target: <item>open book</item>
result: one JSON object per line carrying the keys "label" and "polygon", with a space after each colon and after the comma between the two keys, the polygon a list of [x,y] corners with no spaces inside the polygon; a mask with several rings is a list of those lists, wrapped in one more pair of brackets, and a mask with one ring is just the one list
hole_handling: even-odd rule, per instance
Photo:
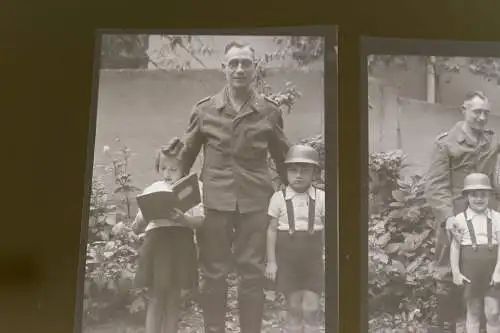
{"label": "open book", "polygon": [[171,208],[176,208],[184,212],[185,212],[199,204],[201,201],[200,189],[197,175],[194,173],[180,179],[170,187],[166,186],[159,186],[156,188],[151,188],[151,191],[146,191],[136,197],[138,205],[145,220],[148,221],[159,219],[168,219],[171,213]]}

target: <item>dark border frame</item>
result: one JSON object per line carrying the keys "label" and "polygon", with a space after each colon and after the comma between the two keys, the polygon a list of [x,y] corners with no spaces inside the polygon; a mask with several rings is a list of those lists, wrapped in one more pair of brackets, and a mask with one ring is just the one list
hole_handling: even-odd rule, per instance
{"label": "dark border frame", "polygon": [[338,216],[339,206],[338,175],[338,79],[338,55],[335,51],[334,46],[338,46],[338,26],[322,26],[286,27],[227,29],[154,29],[101,29],[96,31],[95,36],[92,96],[89,117],[89,126],[84,194],[83,198],[78,267],[78,279],[76,287],[74,333],[82,332],[83,302],[89,209],[94,157],[98,98],[100,72],[101,38],[102,34],[157,34],[210,35],[270,36],[274,35],[291,36],[321,36],[325,38],[324,73],[324,110],[325,156],[326,186],[326,202],[335,202],[336,205],[326,205],[326,221],[334,221],[325,225],[326,256],[325,279],[325,330],[333,333],[338,331],[339,321],[338,263],[339,245],[338,234],[339,220]]}
{"label": "dark border frame", "polygon": [[360,125],[361,135],[361,154],[360,158],[361,168],[360,167],[361,213],[360,230],[361,236],[360,271],[362,275],[360,280],[361,284],[360,288],[361,294],[360,304],[361,332],[368,332],[367,276],[368,248],[368,231],[367,227],[368,215],[368,139],[368,85],[367,56],[375,54],[380,55],[446,56],[453,57],[500,57],[500,42],[472,42],[440,40],[408,39],[373,37],[361,37],[360,75],[361,111],[361,121]]}

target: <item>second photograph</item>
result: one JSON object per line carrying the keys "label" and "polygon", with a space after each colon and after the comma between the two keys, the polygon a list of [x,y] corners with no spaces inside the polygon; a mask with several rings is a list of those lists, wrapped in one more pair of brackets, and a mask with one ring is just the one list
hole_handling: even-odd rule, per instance
{"label": "second photograph", "polygon": [[365,129],[368,135],[367,156],[367,282],[366,287],[368,332],[454,332],[459,333],[500,332],[500,258],[499,254],[500,228],[499,197],[500,191],[498,165],[500,118],[500,55],[495,53],[493,43],[482,45],[474,43],[415,41],[378,41],[377,46],[372,39],[365,55],[367,106],[368,121]]}

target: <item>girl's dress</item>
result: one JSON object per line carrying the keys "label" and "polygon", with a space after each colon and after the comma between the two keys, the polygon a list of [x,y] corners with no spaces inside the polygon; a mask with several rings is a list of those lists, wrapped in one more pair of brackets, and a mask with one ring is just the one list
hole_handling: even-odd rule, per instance
{"label": "girl's dress", "polygon": [[486,296],[496,297],[500,296],[500,290],[491,285],[492,276],[497,262],[497,253],[498,241],[496,237],[497,232],[500,231],[500,214],[493,210],[489,209],[480,214],[476,213],[468,207],[464,212],[457,215],[454,220],[461,239],[460,254],[460,272],[472,282],[464,285],[464,299],[477,298],[482,298]]}
{"label": "girl's dress", "polygon": [[[140,250],[139,255],[138,266],[135,279],[137,287],[145,287],[152,288],[156,290],[167,290],[173,288],[179,288],[185,290],[196,289],[198,285],[197,251],[195,243],[195,232],[189,227],[180,225],[167,219],[153,220],[148,223],[145,231],[146,233],[143,244]],[[204,216],[202,203],[185,213],[191,216]],[[169,186],[162,181],[159,181],[147,188],[144,193],[151,191],[160,187]],[[135,225],[145,224],[140,209],[134,222]]]}

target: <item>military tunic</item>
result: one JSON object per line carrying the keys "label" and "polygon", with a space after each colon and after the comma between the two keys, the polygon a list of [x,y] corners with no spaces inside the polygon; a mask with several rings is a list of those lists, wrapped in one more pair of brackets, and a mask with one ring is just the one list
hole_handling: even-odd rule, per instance
{"label": "military tunic", "polygon": [[267,213],[270,198],[274,192],[268,161],[268,153],[273,158],[281,174],[282,180],[285,180],[284,160],[290,146],[283,132],[283,123],[281,111],[275,103],[263,96],[253,93],[239,110],[235,110],[229,100],[226,88],[214,96],[203,99],[195,105],[184,140],[185,145],[181,156],[183,167],[183,172],[187,173],[191,168],[199,152],[203,147],[203,160],[201,178],[204,186],[203,199],[206,215],[204,223],[197,231],[197,240],[200,248],[199,265],[204,278],[200,301],[203,311],[205,332],[223,333],[225,329],[225,317],[227,310],[227,277],[234,264],[241,279],[238,288],[238,302],[241,332],[261,333],[264,304],[264,272],[266,233],[269,220]]}
{"label": "military tunic", "polygon": [[[498,184],[495,178],[496,172],[497,157],[499,150],[499,144],[494,130],[485,130],[483,138],[476,142],[465,133],[463,129],[464,121],[457,123],[451,130],[438,136],[435,142],[428,172],[426,176],[425,193],[428,202],[432,207],[435,218],[435,226],[437,237],[436,252],[435,254],[439,277],[443,278],[446,276],[450,279],[450,262],[449,253],[450,241],[444,226],[447,219],[465,210],[466,199],[462,194],[464,179],[469,173],[476,172],[484,173],[491,177],[492,184]],[[492,200],[492,208],[496,208],[496,200]],[[496,186],[496,195],[498,198],[498,186]]]}
{"label": "military tunic", "polygon": [[182,154],[183,168],[184,172],[189,172],[199,152],[203,147],[203,163],[201,177],[204,184],[204,204],[206,208],[221,211],[238,211],[242,213],[252,212],[267,209],[270,198],[274,191],[267,158],[269,152],[277,166],[281,177],[284,181],[285,175],[283,168],[283,162],[290,145],[283,132],[283,122],[281,111],[276,103],[265,97],[254,93],[239,111],[234,110],[229,101],[226,88],[214,96],[205,98],[195,105],[184,140],[185,148]]}

